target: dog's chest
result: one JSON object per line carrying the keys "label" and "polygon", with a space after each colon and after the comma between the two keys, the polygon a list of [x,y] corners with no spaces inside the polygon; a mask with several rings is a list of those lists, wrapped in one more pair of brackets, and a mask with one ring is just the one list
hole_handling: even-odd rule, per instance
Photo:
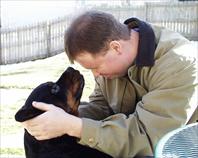
{"label": "dog's chest", "polygon": [[66,158],[73,152],[78,151],[78,150],[80,147],[80,145],[76,143],[75,138],[65,135],[60,137],[48,140],[40,141],[37,140],[33,137],[26,131],[25,130],[24,141],[25,149],[27,158],[52,158],[50,157],[57,158]]}

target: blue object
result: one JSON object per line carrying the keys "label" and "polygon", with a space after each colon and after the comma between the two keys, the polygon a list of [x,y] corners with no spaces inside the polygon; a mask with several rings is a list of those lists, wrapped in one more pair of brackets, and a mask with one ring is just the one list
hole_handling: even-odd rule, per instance
{"label": "blue object", "polygon": [[170,132],[161,138],[156,147],[155,154],[155,158],[198,158],[198,123],[193,123],[177,129]]}

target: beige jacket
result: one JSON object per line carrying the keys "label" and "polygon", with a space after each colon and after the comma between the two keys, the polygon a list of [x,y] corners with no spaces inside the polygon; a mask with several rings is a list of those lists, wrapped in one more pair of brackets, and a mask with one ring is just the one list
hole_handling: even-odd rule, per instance
{"label": "beige jacket", "polygon": [[[151,26],[154,32],[156,46],[154,54],[154,66],[138,66],[135,62],[128,70],[128,76],[110,80],[102,77],[96,78],[96,84],[94,92],[90,97],[90,104],[80,106],[80,112],[83,122],[82,136],[79,142],[80,144],[87,145],[107,153],[116,158],[131,158],[140,155],[148,155],[152,156],[154,154],[155,146],[161,137],[168,132],[191,122],[195,122],[198,118],[196,110],[198,103],[198,95],[197,91],[198,83],[197,54],[198,56],[197,48],[193,46],[190,42],[179,34],[166,29],[154,26]],[[140,23],[137,19],[133,20],[138,27],[137,21]]]}

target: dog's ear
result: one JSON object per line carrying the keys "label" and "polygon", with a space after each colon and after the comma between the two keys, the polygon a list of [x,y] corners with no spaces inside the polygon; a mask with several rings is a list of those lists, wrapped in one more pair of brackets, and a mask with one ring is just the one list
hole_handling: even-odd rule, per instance
{"label": "dog's ear", "polygon": [[43,113],[43,111],[37,109],[32,106],[32,102],[35,101],[50,103],[51,103],[52,100],[55,100],[53,96],[50,92],[50,88],[53,83],[51,82],[46,82],[48,83],[44,83],[35,88],[28,97],[24,105],[21,109],[19,109],[15,115],[15,120],[21,122],[28,120],[39,115]]}
{"label": "dog's ear", "polygon": [[61,76],[57,82],[58,85],[60,85],[65,88],[65,92],[67,100],[67,104],[70,108],[72,113],[75,115],[77,114],[78,108],[80,101],[80,100],[84,86],[84,79],[80,72],[70,67],[67,68],[67,69]]}

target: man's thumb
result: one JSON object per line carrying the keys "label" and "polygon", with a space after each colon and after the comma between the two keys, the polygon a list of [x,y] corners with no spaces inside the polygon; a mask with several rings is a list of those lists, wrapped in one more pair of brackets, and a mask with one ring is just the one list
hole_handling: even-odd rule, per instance
{"label": "man's thumb", "polygon": [[48,104],[46,103],[33,101],[32,103],[33,107],[34,107],[40,110],[44,111],[48,111],[53,108],[53,105],[52,104]]}

